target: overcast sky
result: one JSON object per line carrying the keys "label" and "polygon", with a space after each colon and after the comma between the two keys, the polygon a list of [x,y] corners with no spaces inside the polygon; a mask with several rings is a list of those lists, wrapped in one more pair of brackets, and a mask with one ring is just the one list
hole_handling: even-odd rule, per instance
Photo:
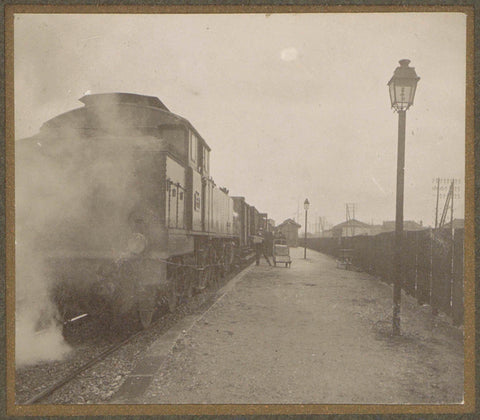
{"label": "overcast sky", "polygon": [[[307,196],[311,204],[309,220],[323,215],[332,225],[345,220],[345,203],[356,203],[356,219],[369,223],[395,219],[397,115],[391,110],[387,85],[400,59],[409,58],[420,79],[414,105],[407,112],[405,187],[405,219],[434,223],[435,205],[434,178],[460,177],[464,188],[466,15],[459,13],[355,13],[331,14],[152,15],[51,15],[15,14],[15,126],[17,139],[35,134],[45,120],[82,105],[78,100],[87,92],[98,93],[115,91],[136,93],[159,97],[171,111],[188,119],[211,146],[211,171],[217,185],[229,188],[231,195],[241,195],[278,223],[300,211],[300,224],[304,219],[303,202]],[[455,217],[463,217],[463,191],[455,209]]]}

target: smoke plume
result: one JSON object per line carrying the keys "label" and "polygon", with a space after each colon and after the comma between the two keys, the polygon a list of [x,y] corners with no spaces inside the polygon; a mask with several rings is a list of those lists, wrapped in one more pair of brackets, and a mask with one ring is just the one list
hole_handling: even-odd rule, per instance
{"label": "smoke plume", "polygon": [[[80,255],[110,255],[120,257],[125,251],[125,245],[130,233],[127,221],[136,201],[136,194],[134,170],[135,154],[126,148],[128,140],[106,134],[101,138],[81,135],[74,129],[51,132],[47,130],[31,138],[16,142],[15,178],[16,226],[16,366],[61,358],[68,354],[69,347],[62,339],[62,317],[52,299],[52,292],[59,283],[69,279],[70,261]],[[75,274],[74,282],[78,290],[95,280],[94,272],[80,272]],[[101,121],[102,127],[116,127],[119,121],[112,115],[112,121]],[[60,269],[61,275],[52,270],[52,257],[56,258],[56,269]]]}

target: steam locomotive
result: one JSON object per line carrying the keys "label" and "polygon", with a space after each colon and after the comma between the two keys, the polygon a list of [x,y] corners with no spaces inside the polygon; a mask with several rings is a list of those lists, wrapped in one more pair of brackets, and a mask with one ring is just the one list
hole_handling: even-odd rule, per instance
{"label": "steam locomotive", "polygon": [[210,147],[188,120],[171,112],[158,98],[128,93],[89,94],[80,99],[84,106],[57,116],[44,123],[37,135],[16,142],[17,252],[19,263],[30,267],[38,263],[35,273],[48,279],[49,288],[62,316],[66,318],[82,313],[101,313],[115,320],[126,314],[137,313],[143,326],[148,327],[158,303],[163,300],[173,312],[180,298],[188,298],[230,270],[250,245],[250,238],[261,229],[268,229],[267,216],[248,204],[243,197],[229,197],[227,189],[218,187],[210,175]]}

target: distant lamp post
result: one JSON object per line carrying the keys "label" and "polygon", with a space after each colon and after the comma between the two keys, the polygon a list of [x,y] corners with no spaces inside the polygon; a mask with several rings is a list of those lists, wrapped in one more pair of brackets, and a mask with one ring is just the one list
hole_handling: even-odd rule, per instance
{"label": "distant lamp post", "polygon": [[396,205],[395,232],[394,274],[393,293],[393,335],[400,335],[400,316],[401,294],[402,283],[401,272],[402,265],[401,263],[403,228],[404,177],[405,151],[406,111],[413,105],[416,88],[419,78],[416,73],[414,68],[409,67],[410,60],[404,59],[399,61],[400,67],[397,67],[393,76],[388,83],[392,108],[398,113],[398,141],[397,164]]}
{"label": "distant lamp post", "polygon": [[310,203],[309,204],[308,198],[304,200],[305,218],[305,230],[304,249],[304,259],[306,259],[307,238],[307,216]]}

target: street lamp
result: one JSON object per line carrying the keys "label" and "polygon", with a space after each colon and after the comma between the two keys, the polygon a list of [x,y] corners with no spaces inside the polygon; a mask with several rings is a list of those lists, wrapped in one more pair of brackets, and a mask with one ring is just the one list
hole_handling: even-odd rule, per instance
{"label": "street lamp", "polygon": [[307,239],[307,217],[309,206],[310,202],[309,204],[308,198],[304,200],[305,218],[305,231],[304,250],[304,259],[306,259],[306,255]]}
{"label": "street lamp", "polygon": [[395,232],[395,242],[394,265],[395,270],[393,288],[393,335],[400,335],[400,311],[402,282],[401,273],[402,266],[401,262],[403,229],[404,178],[405,150],[406,112],[413,103],[417,84],[419,79],[414,68],[409,67],[410,60],[404,59],[399,61],[400,67],[397,67],[393,76],[388,83],[392,108],[398,113],[398,141],[397,164],[396,205]]}

